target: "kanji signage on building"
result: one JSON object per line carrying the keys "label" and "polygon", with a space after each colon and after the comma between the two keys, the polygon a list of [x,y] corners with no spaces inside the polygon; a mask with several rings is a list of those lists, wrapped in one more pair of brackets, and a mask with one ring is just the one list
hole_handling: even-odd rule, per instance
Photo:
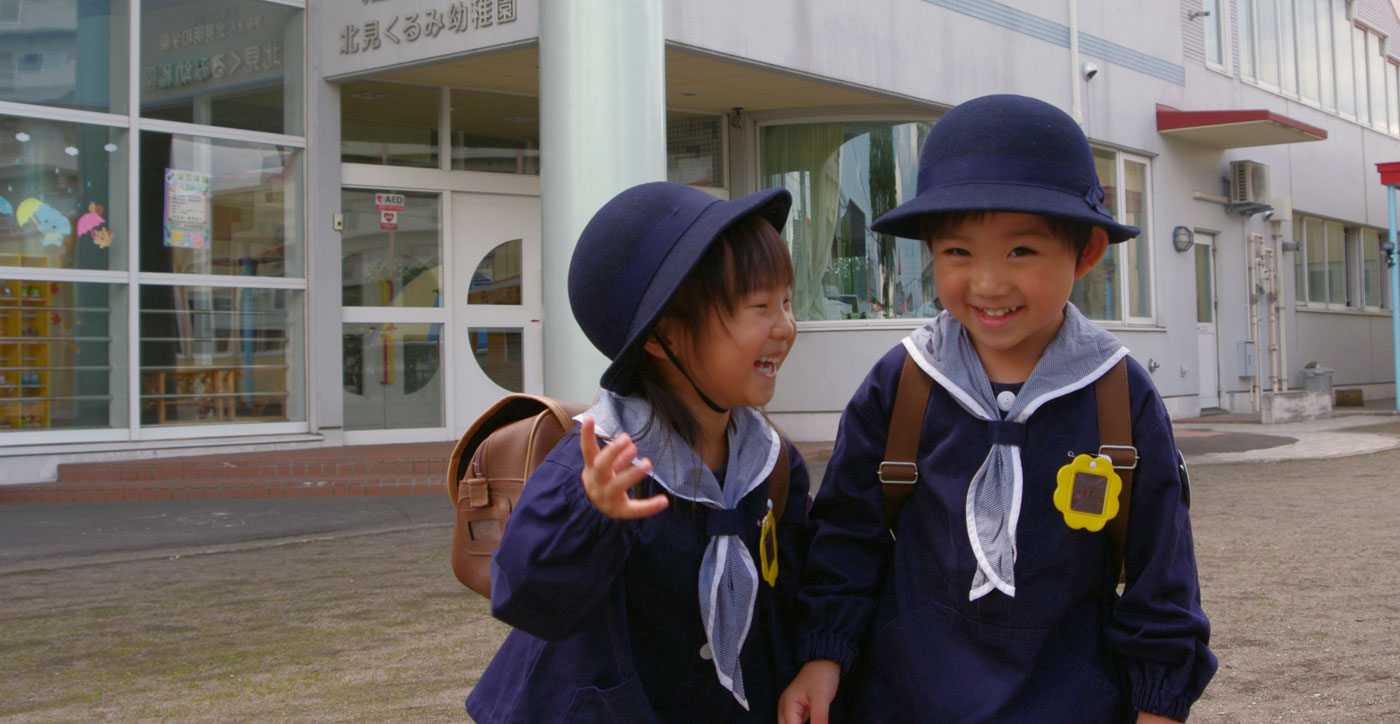
{"label": "kanji signage on building", "polygon": [[444,2],[441,7],[425,9],[419,12],[396,14],[386,18],[379,18],[345,26],[340,32],[339,55],[345,55],[373,52],[391,45],[402,45],[415,43],[421,40],[487,28],[494,25],[514,22],[516,18],[516,0],[459,0],[455,2]]}

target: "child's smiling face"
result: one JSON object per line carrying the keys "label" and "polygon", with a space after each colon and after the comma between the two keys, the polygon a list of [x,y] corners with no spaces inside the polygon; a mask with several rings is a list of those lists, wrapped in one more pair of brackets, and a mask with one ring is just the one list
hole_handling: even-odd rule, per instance
{"label": "child's smiling face", "polygon": [[[789,287],[783,285],[767,289],[756,290],[744,296],[728,316],[714,312],[706,320],[696,339],[692,340],[682,332],[672,349],[700,388],[718,405],[726,409],[766,405],[774,396],[778,371],[790,350],[796,334]],[[698,398],[691,400],[693,391],[687,383],[672,384],[673,391],[698,411],[702,404]]]}
{"label": "child's smiling face", "polygon": [[1107,250],[1107,234],[1100,228],[1095,228],[1084,251],[1078,255],[1069,242],[1057,236],[1046,217],[1029,214],[994,212],[969,218],[930,241],[936,290],[943,305],[966,329],[991,381],[1013,383],[1026,380],[1064,320],[1064,308],[1076,279],[1087,273]]}

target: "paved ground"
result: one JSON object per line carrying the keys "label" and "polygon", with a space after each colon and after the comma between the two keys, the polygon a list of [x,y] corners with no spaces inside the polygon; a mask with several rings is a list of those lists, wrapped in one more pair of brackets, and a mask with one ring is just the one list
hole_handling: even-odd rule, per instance
{"label": "paved ground", "polygon": [[[0,573],[0,723],[19,724],[62,722],[460,722],[465,720],[460,704],[507,631],[486,614],[484,600],[467,592],[449,575],[447,501],[442,494],[390,498],[77,503],[0,505],[0,549],[12,559]],[[1193,521],[1205,609],[1211,617],[1220,672],[1193,713],[1192,721],[1243,724],[1274,722],[1400,722],[1400,613],[1394,595],[1400,567],[1400,449],[1336,457],[1315,457],[1400,440],[1400,419],[1379,416],[1299,430],[1246,433],[1296,441],[1238,452],[1195,452]],[[1277,462],[1222,462],[1219,456],[1268,451],[1303,458]],[[1210,440],[1210,426],[1183,427],[1183,440]]]}
{"label": "paved ground", "polygon": [[[441,487],[443,445],[394,450],[393,446],[325,451],[301,460],[292,455],[227,464],[212,457],[161,461],[161,475],[116,469],[67,482],[73,492],[105,486],[118,492],[107,501],[0,505],[0,589],[6,592],[0,615],[0,722],[132,721],[462,721],[460,703],[507,630],[487,616],[484,601],[464,591],[450,576],[447,554],[452,509]],[[1332,420],[1269,426],[1225,416],[1176,423],[1178,442],[1194,470],[1196,539],[1206,608],[1213,620],[1222,669],[1193,720],[1219,722],[1327,721],[1348,722],[1400,721],[1400,617],[1393,603],[1393,582],[1400,573],[1400,473],[1400,418],[1385,409],[1344,411]],[[315,497],[245,499],[248,490],[277,491],[280,485]],[[379,469],[396,472],[379,487],[364,484],[375,475],[365,457],[394,462]],[[821,475],[828,445],[803,445],[816,477]],[[198,499],[149,499],[181,491],[203,491]],[[271,473],[248,480],[246,469]],[[334,469],[351,473],[337,483]]]}

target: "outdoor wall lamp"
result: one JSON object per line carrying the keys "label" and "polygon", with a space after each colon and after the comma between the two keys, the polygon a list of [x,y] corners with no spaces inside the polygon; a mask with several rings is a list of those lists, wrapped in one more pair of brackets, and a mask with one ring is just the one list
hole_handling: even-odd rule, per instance
{"label": "outdoor wall lamp", "polygon": [[1189,228],[1185,226],[1177,226],[1173,229],[1172,236],[1172,244],[1174,249],[1178,252],[1185,252],[1191,249],[1194,244],[1194,232]]}

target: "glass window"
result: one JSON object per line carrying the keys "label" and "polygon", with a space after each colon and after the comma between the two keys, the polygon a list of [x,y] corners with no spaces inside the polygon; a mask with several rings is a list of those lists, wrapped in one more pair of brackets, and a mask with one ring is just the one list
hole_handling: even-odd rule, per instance
{"label": "glass window", "polygon": [[1276,0],[1258,0],[1256,5],[1257,19],[1257,33],[1258,73],[1260,81],[1274,85],[1279,84],[1279,51]]}
{"label": "glass window", "polygon": [[[126,289],[124,285],[9,279],[0,278],[0,432],[17,430],[118,428],[127,426],[126,367]],[[11,254],[0,254],[0,265],[24,266],[26,261]]]}
{"label": "glass window", "polygon": [[1386,232],[1370,229],[1361,229],[1360,234],[1364,305],[1371,307],[1388,307],[1387,300],[1383,295],[1383,280],[1386,270],[1383,260],[1381,248]]}
{"label": "glass window", "polygon": [[1223,64],[1223,57],[1222,53],[1223,19],[1219,0],[1204,0],[1202,9],[1207,13],[1204,17],[1205,53],[1207,62],[1218,66]]}
{"label": "glass window", "polygon": [[669,111],[667,123],[667,180],[692,186],[725,187],[723,147],[723,117],[716,115],[706,115]]}
{"label": "glass window", "polygon": [[1295,40],[1295,29],[1294,0],[1274,0],[1278,2],[1277,15],[1279,24],[1278,31],[1278,42],[1280,87],[1283,92],[1291,94],[1298,92],[1298,82],[1297,75],[1298,67]]}
{"label": "glass window", "polygon": [[439,194],[374,190],[344,189],[341,196],[344,227],[342,234],[342,305],[347,306],[380,307],[441,307],[441,229],[440,198]]}
{"label": "glass window", "polygon": [[1319,82],[1317,30],[1317,0],[1297,0],[1297,20],[1296,24],[1297,44],[1297,60],[1299,93],[1302,98],[1316,101],[1320,100]]}
{"label": "glass window", "polygon": [[353,81],[341,86],[341,158],[342,162],[428,168],[438,168],[440,161],[438,128],[439,120],[440,92],[439,88],[370,81]]}
{"label": "glass window", "polygon": [[1124,194],[1122,213],[1118,215],[1122,222],[1141,229],[1139,236],[1123,243],[1128,275],[1128,316],[1136,318],[1150,318],[1152,314],[1152,279],[1151,228],[1148,212],[1149,198],[1147,164],[1125,159],[1123,166],[1124,170]]}
{"label": "glass window", "polygon": [[540,166],[539,125],[539,100],[534,96],[467,90],[452,90],[451,95],[451,168],[455,170],[538,175]]}
{"label": "glass window", "polygon": [[72,269],[110,270],[125,269],[128,263],[127,212],[128,134],[123,130],[97,126],[0,115],[0,257],[25,260],[20,266]]}
{"label": "glass window", "polygon": [[303,277],[301,149],[284,146],[147,132],[141,135],[141,271],[257,277]]}
{"label": "glass window", "polygon": [[1255,38],[1256,34],[1255,13],[1252,0],[1239,0],[1239,48],[1241,68],[1241,75],[1246,78],[1254,79],[1256,74],[1255,67]]}
{"label": "glass window", "polygon": [[468,292],[468,304],[507,305],[520,305],[522,301],[522,240],[516,239],[499,245],[486,255],[473,273]]}
{"label": "glass window", "polygon": [[795,275],[793,310],[798,321],[932,317],[938,313],[929,253],[924,242],[871,232],[868,224],[914,193],[919,153],[931,124],[924,122],[853,121],[763,127],[760,136],[760,178],[764,188],[783,187],[792,192],[794,203],[784,232],[793,260]]}
{"label": "glass window", "polygon": [[1385,91],[1387,107],[1388,131],[1394,135],[1400,135],[1400,101],[1397,97],[1397,64],[1390,62],[1385,62]]}
{"label": "glass window", "polygon": [[429,323],[348,323],[343,325],[343,377],[345,430],[369,430],[440,427],[445,426],[443,376],[441,372],[441,325]]}
{"label": "glass window", "polygon": [[0,101],[37,104],[112,113],[125,113],[128,82],[128,9],[126,0],[111,0],[107,2],[81,2],[77,0],[52,0],[42,2],[11,2],[14,14],[9,18],[0,17]]}
{"label": "glass window", "polygon": [[1371,123],[1371,103],[1369,99],[1369,83],[1367,74],[1366,45],[1366,32],[1358,27],[1349,25],[1352,37],[1353,70],[1356,87],[1356,110],[1358,118],[1362,123]]}
{"label": "glass window", "polygon": [[1351,299],[1348,286],[1346,236],[1341,224],[1327,221],[1324,225],[1326,235],[1328,291],[1327,301],[1333,305],[1348,305]]}
{"label": "glass window", "polygon": [[[1112,244],[1102,259],[1088,274],[1075,282],[1070,299],[1090,319],[1104,320],[1121,319],[1119,269],[1121,264],[1122,244]],[[1119,217],[1117,158],[1115,153],[1108,150],[1095,148],[1093,152],[1097,175],[1105,191],[1105,205],[1115,217]]]}
{"label": "glass window", "polygon": [[523,382],[522,331],[517,328],[480,328],[469,328],[468,333],[474,357],[483,372],[496,384],[505,390],[513,392],[524,392]]}
{"label": "glass window", "polygon": [[1310,302],[1325,303],[1327,299],[1327,259],[1326,242],[1321,219],[1305,218],[1303,223],[1305,252],[1307,271],[1307,291],[1306,300]]}
{"label": "glass window", "polygon": [[1336,108],[1336,84],[1333,53],[1332,0],[1315,0],[1315,15],[1319,68],[1319,94],[1322,105],[1330,109]]}
{"label": "glass window", "polygon": [[303,10],[279,3],[256,0],[225,0],[216,4],[184,0],[145,0],[141,6],[140,96],[142,117],[294,135],[302,134]]}
{"label": "glass window", "polygon": [[303,371],[305,367],[302,291],[274,289],[142,285],[140,295],[140,374],[141,424],[150,425],[305,420]]}
{"label": "glass window", "polygon": [[1332,49],[1333,67],[1337,73],[1337,110],[1348,115],[1356,113],[1356,64],[1352,62],[1351,41],[1351,21],[1347,19],[1347,0],[1332,0]]}
{"label": "glass window", "polygon": [[1367,42],[1367,56],[1371,121],[1374,126],[1383,131],[1388,130],[1387,109],[1386,110],[1387,97],[1385,77],[1385,69],[1389,65],[1381,48],[1381,37],[1368,32],[1364,32]]}
{"label": "glass window", "polygon": [[1198,323],[1207,324],[1214,322],[1214,298],[1212,262],[1212,252],[1213,246],[1198,243],[1193,246],[1195,259],[1196,281],[1196,306]]}
{"label": "glass window", "polygon": [[1294,283],[1295,303],[1301,304],[1308,301],[1308,290],[1307,283],[1309,268],[1306,257],[1306,245],[1305,222],[1304,217],[1295,215],[1292,220],[1292,226],[1294,237],[1297,248],[1292,254],[1294,269]]}

